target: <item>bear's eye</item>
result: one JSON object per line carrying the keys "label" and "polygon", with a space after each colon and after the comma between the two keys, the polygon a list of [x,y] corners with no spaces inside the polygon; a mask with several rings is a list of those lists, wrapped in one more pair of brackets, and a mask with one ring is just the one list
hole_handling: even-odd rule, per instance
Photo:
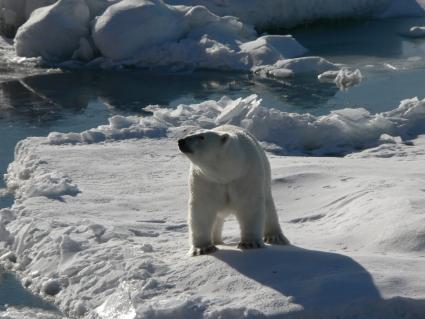
{"label": "bear's eye", "polygon": [[204,140],[206,138],[202,135],[200,135],[197,137],[201,140]]}

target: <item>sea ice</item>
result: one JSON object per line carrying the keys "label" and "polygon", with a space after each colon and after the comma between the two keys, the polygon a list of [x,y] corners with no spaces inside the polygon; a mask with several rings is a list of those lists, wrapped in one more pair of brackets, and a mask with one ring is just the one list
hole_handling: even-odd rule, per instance
{"label": "sea ice", "polygon": [[[174,138],[144,138],[95,144],[63,145],[50,145],[45,138],[29,138],[20,143],[10,174],[25,179],[33,162],[42,163],[44,171],[35,170],[33,175],[55,172],[70,176],[81,192],[76,196],[64,195],[61,201],[44,196],[35,197],[20,196],[11,210],[14,217],[5,227],[14,240],[7,246],[18,258],[9,266],[23,278],[31,291],[43,295],[43,287],[52,282],[60,286],[60,291],[50,297],[64,314],[74,317],[127,318],[260,318],[265,316],[315,319],[382,318],[398,319],[400,313],[419,318],[425,313],[423,281],[424,218],[422,213],[424,202],[422,187],[425,177],[421,170],[425,160],[425,138],[420,135],[411,147],[397,142],[392,144],[404,149],[405,155],[392,158],[379,158],[378,152],[365,158],[327,158],[270,156],[272,171],[272,188],[283,229],[294,244],[289,247],[268,246],[264,249],[243,252],[235,248],[239,234],[237,221],[230,219],[225,223],[224,244],[214,255],[195,258],[185,255],[188,249],[186,220],[188,163],[178,149]],[[353,121],[362,119],[363,112],[345,111]],[[239,116],[233,106],[221,118]],[[411,109],[406,101],[398,111],[407,114]],[[25,187],[25,182],[15,183],[11,186]],[[181,107],[175,114],[185,111]]]}
{"label": "sea ice", "polygon": [[345,67],[340,70],[336,71],[326,71],[318,75],[318,81],[326,83],[335,83],[337,87],[341,90],[346,90],[351,87],[360,83],[363,79],[362,72],[358,69],[351,71]]}
{"label": "sea ice", "polygon": [[[127,117],[117,116],[110,119],[108,125],[104,125],[79,133],[63,133],[53,132],[48,135],[47,139],[51,144],[82,143],[93,143],[106,140],[119,140],[132,138],[178,136],[184,135],[187,129],[202,128],[207,129],[219,125],[228,123],[243,127],[256,136],[259,140],[277,145],[283,154],[308,154],[316,155],[349,153],[356,149],[366,148],[386,143],[386,139],[381,139],[382,134],[387,134],[393,136],[400,136],[404,139],[414,138],[419,134],[424,134],[423,124],[425,120],[425,101],[415,98],[402,101],[398,107],[390,111],[376,114],[372,114],[363,108],[334,110],[329,115],[315,116],[308,114],[288,113],[262,106],[261,101],[255,94],[251,96],[234,100],[223,98],[218,101],[207,101],[199,104],[187,105],[182,104],[173,109],[150,106],[146,109],[152,112],[152,116],[140,117]],[[97,135],[101,138],[86,138]]]}
{"label": "sea ice", "polygon": [[[319,57],[306,57],[295,59],[306,54],[307,50],[290,35],[258,35],[252,24],[241,22],[237,17],[216,15],[203,6],[176,6],[168,5],[159,0],[129,0],[104,2],[102,6],[94,0],[87,2],[83,0],[61,0],[51,5],[42,7],[34,11],[29,18],[18,30],[15,40],[16,54],[25,57],[41,57],[48,62],[65,66],[70,64],[69,59],[76,59],[89,67],[113,68],[128,65],[144,68],[165,68],[174,70],[189,69],[211,69],[245,71],[276,78],[283,78],[301,73],[317,74],[329,70],[335,70],[337,66]],[[100,15],[93,19],[94,14]]]}
{"label": "sea ice", "polygon": [[272,65],[278,61],[295,57],[305,54],[306,50],[294,39],[290,36],[265,36],[257,38],[256,33],[252,26],[241,23],[238,19],[230,16],[220,17],[212,13],[202,6],[186,7],[169,6],[160,1],[154,0],[135,1],[131,0],[125,0],[109,7],[97,20],[93,28],[93,40],[103,57],[110,59],[112,64],[130,64],[142,67],[152,67],[171,66],[175,68],[205,68],[249,71],[254,67],[261,65]]}

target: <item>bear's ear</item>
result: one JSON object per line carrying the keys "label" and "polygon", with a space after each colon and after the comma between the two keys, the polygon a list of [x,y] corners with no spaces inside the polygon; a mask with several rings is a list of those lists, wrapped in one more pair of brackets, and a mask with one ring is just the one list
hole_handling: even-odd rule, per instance
{"label": "bear's ear", "polygon": [[226,143],[228,141],[229,137],[229,135],[225,133],[225,135],[224,133],[221,137],[221,143],[222,145]]}

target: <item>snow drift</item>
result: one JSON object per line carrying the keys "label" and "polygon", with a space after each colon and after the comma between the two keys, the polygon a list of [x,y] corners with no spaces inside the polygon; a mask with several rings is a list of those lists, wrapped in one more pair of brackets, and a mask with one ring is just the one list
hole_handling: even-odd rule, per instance
{"label": "snow drift", "polygon": [[405,100],[395,109],[384,113],[372,114],[363,108],[334,110],[329,115],[315,116],[308,114],[288,113],[262,106],[261,101],[255,94],[251,96],[234,100],[225,97],[218,101],[208,101],[198,104],[177,106],[176,109],[161,108],[156,106],[150,106],[145,109],[152,112],[152,116],[140,117],[132,117],[115,116],[109,119],[109,124],[79,133],[61,133],[53,132],[49,134],[48,139],[51,144],[80,143],[95,143],[107,140],[116,140],[145,137],[159,137],[181,135],[190,130],[201,128],[207,129],[227,123],[243,127],[252,133],[261,141],[273,144],[279,148],[274,150],[286,154],[308,154],[313,155],[336,154],[345,154],[356,150],[375,146],[384,143],[395,143],[395,139],[390,139],[385,136],[399,136],[403,139],[413,138],[419,134],[424,133],[425,111],[425,100],[420,100],[416,98]]}

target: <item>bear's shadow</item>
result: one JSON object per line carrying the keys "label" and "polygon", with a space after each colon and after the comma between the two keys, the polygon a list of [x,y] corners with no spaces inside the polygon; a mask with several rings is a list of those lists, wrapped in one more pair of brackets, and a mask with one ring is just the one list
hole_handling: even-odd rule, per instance
{"label": "bear's shadow", "polygon": [[294,302],[303,306],[304,310],[310,310],[338,307],[362,300],[377,301],[383,299],[376,287],[370,274],[359,264],[349,257],[340,254],[303,249],[295,246],[268,246],[263,249],[248,250],[242,251],[237,250],[221,249],[212,255],[236,270],[243,275],[286,296],[292,296]]}

